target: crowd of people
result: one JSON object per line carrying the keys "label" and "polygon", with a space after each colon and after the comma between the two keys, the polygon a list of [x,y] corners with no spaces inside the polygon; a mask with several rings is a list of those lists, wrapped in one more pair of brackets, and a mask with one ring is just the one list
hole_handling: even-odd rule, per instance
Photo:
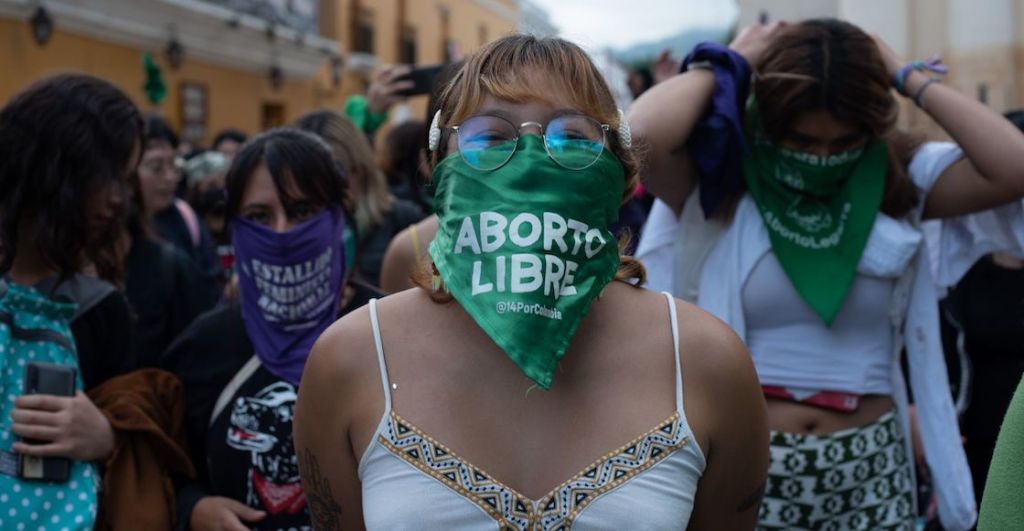
{"label": "crowd of people", "polygon": [[[63,74],[39,80],[5,103],[0,117],[0,529],[356,530],[361,529],[1008,529],[1024,525],[1024,510],[1012,495],[1020,489],[1023,401],[1010,402],[1024,372],[1024,137],[1021,113],[1001,116],[942,83],[942,64],[901,59],[885,42],[842,20],[752,24],[729,45],[702,42],[681,63],[662,55],[653,72],[630,83],[637,100],[620,110],[600,72],[582,49],[562,39],[507,35],[441,71],[423,119],[384,125],[408,84],[406,66],[380,68],[366,92],[338,110],[321,109],[268,132],[225,130],[205,150],[181,141],[166,119],[142,113],[118,87],[86,74]],[[902,97],[929,115],[951,140],[938,142],[896,127]]]}

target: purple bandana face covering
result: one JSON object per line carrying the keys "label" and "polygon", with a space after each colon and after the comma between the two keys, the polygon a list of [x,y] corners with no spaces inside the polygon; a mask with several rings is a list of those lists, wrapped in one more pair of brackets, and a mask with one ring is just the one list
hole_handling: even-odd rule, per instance
{"label": "purple bandana face covering", "polygon": [[234,247],[241,295],[243,321],[256,353],[265,368],[274,375],[297,386],[310,350],[321,333],[335,320],[341,299],[342,285],[345,276],[344,215],[340,209],[329,209],[287,232],[279,233],[266,227],[238,217],[232,220],[232,243]]}

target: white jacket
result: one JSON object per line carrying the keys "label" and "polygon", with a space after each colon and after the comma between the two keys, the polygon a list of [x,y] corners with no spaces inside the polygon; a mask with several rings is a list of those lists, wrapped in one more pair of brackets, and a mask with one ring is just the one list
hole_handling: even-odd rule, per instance
{"label": "white jacket", "polygon": [[[908,435],[907,395],[898,357],[905,343],[922,441],[936,491],[940,521],[950,531],[971,529],[977,514],[970,472],[962,446],[941,344],[937,303],[939,291],[956,283],[980,257],[999,249],[1024,256],[1024,209],[1020,202],[977,214],[931,222],[925,238],[917,223],[926,195],[944,170],[964,155],[956,145],[948,143],[927,143],[916,152],[909,169],[910,176],[921,192],[921,206],[905,221],[879,214],[858,268],[858,273],[898,279],[890,308],[894,339],[892,382],[896,404]],[[729,227],[703,219],[694,192],[678,220],[667,206],[657,201],[647,221],[637,254],[647,267],[650,289],[665,290],[696,303],[731,326],[743,340],[746,330],[742,301],[742,287],[756,264],[771,248],[769,237],[753,199],[744,196]]]}

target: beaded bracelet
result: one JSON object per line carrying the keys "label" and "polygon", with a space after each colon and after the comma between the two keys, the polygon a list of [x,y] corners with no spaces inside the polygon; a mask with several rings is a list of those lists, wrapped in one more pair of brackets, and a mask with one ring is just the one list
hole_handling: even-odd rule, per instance
{"label": "beaded bracelet", "polygon": [[913,97],[913,100],[916,106],[923,110],[927,111],[923,104],[923,97],[926,90],[931,84],[941,81],[936,77],[931,77],[923,83],[918,89]]}
{"label": "beaded bracelet", "polygon": [[912,71],[929,71],[938,74],[948,74],[948,67],[941,63],[941,59],[937,56],[933,56],[927,61],[914,61],[907,64],[898,70],[894,80],[894,86],[901,94],[909,96],[905,91],[905,86],[906,80]]}

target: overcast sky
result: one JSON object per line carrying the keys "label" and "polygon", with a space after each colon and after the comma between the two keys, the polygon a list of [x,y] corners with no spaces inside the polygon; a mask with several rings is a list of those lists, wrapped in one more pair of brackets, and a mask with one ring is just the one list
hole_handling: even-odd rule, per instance
{"label": "overcast sky", "polygon": [[550,13],[551,20],[561,31],[561,36],[590,49],[597,49],[606,47],[621,48],[644,42],[652,41],[678,33],[689,28],[702,27],[728,28],[738,14],[734,0],[532,0]]}

